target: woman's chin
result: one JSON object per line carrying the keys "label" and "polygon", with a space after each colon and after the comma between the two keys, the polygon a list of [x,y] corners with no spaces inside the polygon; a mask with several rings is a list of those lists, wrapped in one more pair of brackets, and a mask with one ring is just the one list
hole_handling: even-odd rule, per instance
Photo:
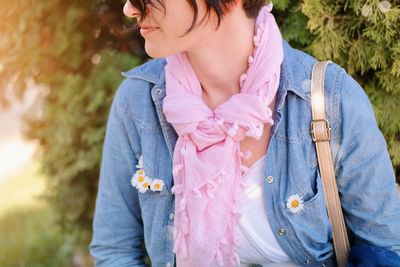
{"label": "woman's chin", "polygon": [[145,45],[144,49],[145,47],[146,54],[152,58],[164,58],[169,56],[180,52],[179,50],[173,49],[166,49],[166,47],[160,47],[159,43],[158,45],[154,45],[146,42]]}

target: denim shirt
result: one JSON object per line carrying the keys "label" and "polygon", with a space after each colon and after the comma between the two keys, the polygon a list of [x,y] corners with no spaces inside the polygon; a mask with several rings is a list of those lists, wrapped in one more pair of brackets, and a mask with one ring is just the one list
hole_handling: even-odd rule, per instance
{"label": "denim shirt", "polygon": [[[162,111],[163,99],[165,95],[165,58],[152,60],[123,74],[126,78],[121,84],[114,98],[108,121],[102,159],[100,179],[93,225],[93,239],[89,247],[98,267],[114,267],[144,266],[143,240],[153,266],[174,266],[173,237],[174,211],[174,195],[170,193],[173,185],[172,166],[172,157],[177,135],[173,128],[167,121]],[[310,83],[312,67],[317,59],[292,47],[284,40],[284,57],[274,113],[274,124],[271,132],[270,143],[266,154],[263,187],[263,201],[269,222],[280,246],[296,264],[304,266],[334,266],[331,225],[328,218],[315,147],[310,134],[310,123],[312,119],[310,101]],[[384,137],[378,127],[372,107],[367,96],[359,84],[338,65],[329,63],[325,78],[325,98],[327,117],[331,127],[331,146],[335,172],[346,224],[354,243],[370,244],[388,249],[400,254],[400,202],[396,190],[395,177]],[[161,192],[148,191],[142,194],[130,184],[130,180],[136,169],[139,156],[143,156],[143,169],[150,178],[161,178],[166,185]],[[304,207],[301,212],[293,214],[286,207],[286,200],[295,193],[303,197]]]}

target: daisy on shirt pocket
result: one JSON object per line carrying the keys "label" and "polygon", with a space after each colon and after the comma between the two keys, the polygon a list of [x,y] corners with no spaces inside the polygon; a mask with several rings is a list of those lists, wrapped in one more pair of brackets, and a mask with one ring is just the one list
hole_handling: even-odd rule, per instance
{"label": "daisy on shirt pocket", "polygon": [[322,244],[330,243],[331,237],[331,228],[326,209],[321,177],[317,166],[313,173],[316,185],[314,189],[308,185],[301,186],[294,192],[289,192],[286,196],[284,206],[286,213],[290,218],[288,221],[292,224],[292,228],[296,235],[301,236],[305,246],[310,247],[313,249],[317,249]]}
{"label": "daisy on shirt pocket", "polygon": [[285,207],[288,213],[294,215],[299,214],[305,212],[314,212],[313,210],[316,206],[325,205],[322,182],[318,166],[312,171],[312,176],[310,180],[304,181],[294,188],[292,188],[287,192],[285,200]]}
{"label": "daisy on shirt pocket", "polygon": [[159,195],[163,195],[167,194],[165,188],[165,184],[163,180],[161,179],[155,178],[146,171],[145,170],[143,162],[143,158],[141,155],[136,166],[136,170],[131,179],[131,183],[132,187],[138,190],[138,191],[140,198],[142,194],[150,194],[155,193]]}

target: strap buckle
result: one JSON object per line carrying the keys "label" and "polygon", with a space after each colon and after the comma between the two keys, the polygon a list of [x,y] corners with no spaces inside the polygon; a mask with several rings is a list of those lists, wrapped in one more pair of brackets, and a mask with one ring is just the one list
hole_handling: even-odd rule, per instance
{"label": "strap buckle", "polygon": [[311,122],[311,126],[310,133],[313,141],[316,142],[329,141],[331,136],[331,128],[329,124],[329,121],[325,119],[318,119],[316,120],[312,120]]}

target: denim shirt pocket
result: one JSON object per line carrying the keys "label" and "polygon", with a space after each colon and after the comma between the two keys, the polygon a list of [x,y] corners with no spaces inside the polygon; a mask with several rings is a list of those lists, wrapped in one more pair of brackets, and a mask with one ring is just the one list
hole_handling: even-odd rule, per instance
{"label": "denim shirt pocket", "polygon": [[[303,208],[300,213],[295,214],[291,213],[286,207],[286,213],[296,235],[299,236],[301,241],[308,251],[319,251],[323,248],[326,249],[325,253],[330,253],[331,249],[331,245],[325,246],[331,242],[332,234],[331,226],[327,212],[323,189],[322,180],[318,166],[316,166],[309,171],[311,183],[305,182],[297,187],[296,193],[302,197],[303,201]],[[288,194],[285,199],[291,196]]]}
{"label": "denim shirt pocket", "polygon": [[139,194],[140,199],[147,201],[158,197],[162,197],[171,196],[171,180],[172,170],[170,175],[168,171],[168,167],[169,157],[168,150],[165,144],[162,143],[162,135],[160,136],[161,129],[159,132],[148,132],[146,131],[142,132],[141,145],[142,149],[143,169],[147,176],[151,179],[159,179],[163,181],[164,185],[161,191],[153,191],[149,190],[144,193]]}
{"label": "denim shirt pocket", "polygon": [[313,181],[315,185],[310,189],[306,187],[304,187],[300,190],[300,194],[304,196],[304,204],[305,212],[307,212],[307,209],[311,209],[315,208],[315,206],[319,205],[318,201],[321,201],[321,196],[323,199],[323,191],[322,182],[319,170],[316,170],[316,178],[311,180],[312,181]]}
{"label": "denim shirt pocket", "polygon": [[288,175],[287,179],[284,183],[286,188],[285,192],[283,192],[283,198],[286,204],[287,199],[294,195],[298,195],[302,199],[303,207],[302,213],[307,211],[308,208],[312,208],[313,205],[320,200],[322,192],[322,183],[318,168],[318,166],[314,166],[314,161],[312,156],[308,158],[304,156],[299,156],[301,150],[301,154],[307,154],[313,152],[306,152],[310,149],[304,144],[302,145],[296,145],[293,148],[293,153],[290,153],[288,157]]}

